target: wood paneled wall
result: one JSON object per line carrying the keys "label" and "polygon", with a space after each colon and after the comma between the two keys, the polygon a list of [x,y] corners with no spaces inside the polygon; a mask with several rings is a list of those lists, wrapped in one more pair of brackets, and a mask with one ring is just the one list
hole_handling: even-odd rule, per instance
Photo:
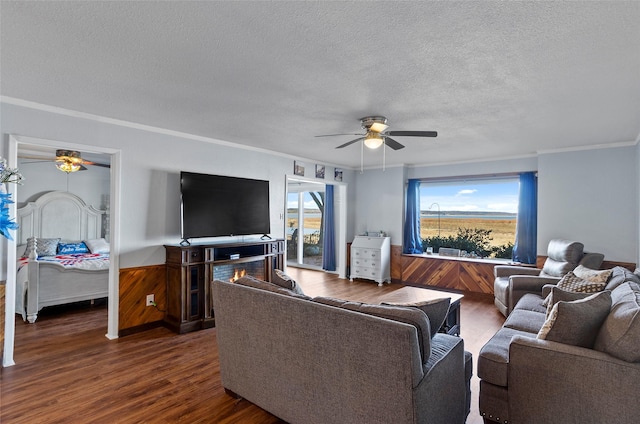
{"label": "wood paneled wall", "polygon": [[[151,325],[163,323],[166,307],[166,265],[158,265],[121,269],[119,275],[119,335],[130,334],[137,327],[144,328]],[[146,306],[146,298],[147,294],[154,294],[157,307]]]}
{"label": "wood paneled wall", "polygon": [[402,282],[406,284],[437,287],[453,290],[489,294],[493,294],[494,269],[495,263],[442,258],[413,255],[405,255],[401,257],[402,269]]}

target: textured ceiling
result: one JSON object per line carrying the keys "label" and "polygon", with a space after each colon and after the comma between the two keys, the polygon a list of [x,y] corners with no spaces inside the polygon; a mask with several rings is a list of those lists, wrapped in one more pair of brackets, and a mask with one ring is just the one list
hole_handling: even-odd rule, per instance
{"label": "textured ceiling", "polygon": [[[397,151],[387,150],[387,164],[428,164],[520,156],[542,151],[637,141],[640,128],[640,2],[114,2],[1,2],[0,94],[6,98],[20,99],[286,153],[316,161],[355,167],[360,166],[360,149],[356,144],[341,150],[333,148],[355,137],[315,138],[316,134],[360,132],[358,118],[372,114],[388,116],[391,130],[437,130],[438,138],[397,137],[407,148]],[[364,152],[365,166],[380,166],[382,150]]]}

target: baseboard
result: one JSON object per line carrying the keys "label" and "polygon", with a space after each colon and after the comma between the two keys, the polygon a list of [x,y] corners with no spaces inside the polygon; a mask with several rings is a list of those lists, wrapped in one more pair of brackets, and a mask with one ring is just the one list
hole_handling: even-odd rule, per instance
{"label": "baseboard", "polygon": [[146,331],[152,329],[164,326],[164,321],[160,320],[161,321],[156,321],[124,329],[118,331],[118,337],[124,337],[129,335],[138,333]]}

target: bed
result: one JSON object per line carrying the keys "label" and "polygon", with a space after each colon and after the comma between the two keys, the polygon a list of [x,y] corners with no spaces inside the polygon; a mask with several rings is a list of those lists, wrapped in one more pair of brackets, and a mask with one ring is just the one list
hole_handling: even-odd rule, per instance
{"label": "bed", "polygon": [[17,211],[16,221],[19,225],[16,236],[17,245],[16,312],[22,315],[23,320],[33,323],[37,320],[38,312],[44,307],[108,297],[109,265],[109,245],[102,236],[108,232],[103,230],[103,222],[107,222],[105,212],[86,204],[80,197],[67,192],[53,191],[42,194],[37,200],[28,203]]}

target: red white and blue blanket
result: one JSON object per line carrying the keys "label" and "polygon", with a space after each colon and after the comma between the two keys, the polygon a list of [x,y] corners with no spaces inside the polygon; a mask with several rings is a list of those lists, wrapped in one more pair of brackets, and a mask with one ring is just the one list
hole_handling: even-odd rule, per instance
{"label": "red white and blue blanket", "polygon": [[[42,256],[37,259],[40,262],[49,262],[56,263],[66,268],[70,268],[90,270],[97,270],[108,269],[109,265],[109,254],[101,254],[86,253],[82,254],[69,254],[50,256]],[[18,260],[18,270],[28,263],[29,259],[24,257],[23,257]]]}

